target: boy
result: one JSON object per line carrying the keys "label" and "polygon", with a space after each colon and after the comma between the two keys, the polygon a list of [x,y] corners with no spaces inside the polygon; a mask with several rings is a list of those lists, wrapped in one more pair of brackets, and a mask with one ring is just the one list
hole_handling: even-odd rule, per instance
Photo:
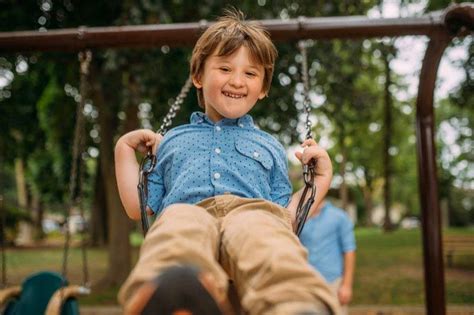
{"label": "boy", "polygon": [[[116,173],[120,196],[128,215],[133,219],[139,220],[140,214],[136,187],[138,180],[138,165],[134,155],[136,150],[143,152],[146,146],[156,149],[159,143],[157,166],[149,178],[149,212],[162,212],[149,231],[141,249],[139,261],[120,291],[119,299],[125,306],[125,313],[140,313],[154,303],[163,304],[179,301],[181,297],[198,294],[208,301],[210,297],[225,313],[225,299],[229,278],[233,280],[243,309],[250,314],[328,314],[338,312],[336,299],[319,274],[307,263],[305,251],[292,231],[300,190],[291,198],[291,187],[287,172],[287,163],[283,147],[270,135],[257,129],[248,113],[258,101],[266,96],[270,86],[276,54],[276,49],[265,31],[256,23],[244,21],[241,12],[227,14],[203,33],[193,51],[191,61],[191,75],[198,92],[198,101],[205,112],[193,113],[190,124],[171,129],[163,139],[149,130],[132,131],[118,139],[115,152]],[[332,176],[332,167],[328,154],[311,139],[301,144],[307,148],[296,156],[305,164],[313,158],[318,161],[316,184],[318,191],[313,212],[327,192]],[[176,287],[172,281],[180,276],[184,276],[194,289],[190,290],[187,286]],[[172,311],[189,311],[191,307],[178,303]],[[197,310],[193,313],[211,314],[212,306],[206,311]],[[178,269],[189,264],[194,267]]]}
{"label": "boy", "polygon": [[341,314],[348,314],[348,305],[352,298],[352,291],[355,263],[355,255],[356,245],[353,228],[353,224],[347,213],[343,210],[335,206],[328,201],[323,201],[317,210],[307,221],[301,233],[300,238],[302,244],[307,248],[309,255],[309,261],[312,266],[321,273],[321,274],[329,284],[334,293],[336,294],[341,305]]}

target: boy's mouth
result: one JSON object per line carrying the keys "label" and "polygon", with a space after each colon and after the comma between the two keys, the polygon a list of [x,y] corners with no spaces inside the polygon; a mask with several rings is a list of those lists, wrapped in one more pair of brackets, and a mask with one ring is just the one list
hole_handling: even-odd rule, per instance
{"label": "boy's mouth", "polygon": [[227,97],[233,98],[235,99],[239,99],[245,97],[245,94],[240,94],[232,93],[225,91],[221,92]]}

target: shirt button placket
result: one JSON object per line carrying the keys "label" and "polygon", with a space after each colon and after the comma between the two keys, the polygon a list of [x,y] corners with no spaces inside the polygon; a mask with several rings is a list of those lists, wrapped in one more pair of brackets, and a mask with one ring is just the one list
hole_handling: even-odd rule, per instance
{"label": "shirt button placket", "polygon": [[221,153],[221,145],[223,142],[223,132],[221,126],[216,125],[214,128],[214,139],[213,148],[214,146],[213,154],[211,154],[211,175],[214,188],[216,194],[218,194],[220,189],[222,189],[222,187],[219,188],[222,175],[222,170],[219,168],[222,163],[221,159],[219,156]]}

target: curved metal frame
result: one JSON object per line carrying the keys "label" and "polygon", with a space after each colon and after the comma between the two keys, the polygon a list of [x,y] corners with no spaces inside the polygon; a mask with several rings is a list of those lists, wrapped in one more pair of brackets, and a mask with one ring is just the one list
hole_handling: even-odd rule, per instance
{"label": "curved metal frame", "polygon": [[[422,210],[422,220],[426,309],[428,314],[441,315],[446,314],[444,272],[442,244],[441,219],[437,187],[437,169],[435,156],[433,95],[439,63],[446,48],[454,37],[463,36],[474,30],[474,3],[463,3],[450,6],[443,12],[438,12],[415,18],[381,19],[370,19],[366,17],[351,17],[301,18],[284,21],[278,20],[266,20],[260,21],[269,32],[273,40],[284,41],[303,39],[363,38],[389,36],[424,35],[430,38],[423,62],[420,78],[417,101],[416,127],[420,201]],[[0,32],[0,52],[37,51],[55,50],[60,51],[76,51],[92,48],[147,47],[164,45],[173,46],[190,46],[196,41],[201,31],[210,25],[206,20],[198,23],[189,23],[116,27],[101,27],[54,30],[43,32],[36,31]]]}

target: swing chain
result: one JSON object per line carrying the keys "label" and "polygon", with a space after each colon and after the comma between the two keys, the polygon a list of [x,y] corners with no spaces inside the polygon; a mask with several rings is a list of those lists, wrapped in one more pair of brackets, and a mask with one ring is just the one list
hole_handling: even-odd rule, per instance
{"label": "swing chain", "polygon": [[298,45],[301,55],[301,77],[303,85],[303,108],[306,115],[305,125],[306,129],[306,139],[312,139],[312,124],[310,119],[311,109],[311,103],[309,95],[309,83],[307,55],[307,42],[303,41],[299,41]]}
{"label": "swing chain", "polygon": [[[148,177],[155,167],[157,159],[155,154],[152,153],[152,148],[148,148],[147,154],[141,161],[139,169],[139,182],[137,186],[139,201],[141,218],[142,230],[144,237],[149,229],[149,224],[147,211],[148,195]],[[157,133],[164,135],[172,124],[172,120],[176,117],[176,114],[180,109],[192,86],[192,78],[190,74],[172,105],[170,107],[168,112],[165,116]]]}
{"label": "swing chain", "polygon": [[[82,188],[84,173],[84,166],[82,162],[82,156],[85,146],[85,118],[83,112],[86,99],[87,82],[89,73],[89,68],[92,57],[92,52],[89,50],[82,51],[77,55],[80,63],[80,98],[76,108],[76,120],[73,143],[71,172],[69,180],[69,204],[66,211],[66,219],[64,227],[65,231],[65,239],[63,260],[62,273],[63,278],[67,279],[67,270],[71,233],[69,227],[69,219],[71,215],[71,208],[78,206],[80,210],[81,219],[84,217],[83,209],[81,205],[82,199]],[[83,284],[88,287],[87,253],[86,255],[84,237],[83,235],[82,240],[83,274]]]}
{"label": "swing chain", "polygon": [[[314,202],[316,193],[316,186],[314,183],[316,163],[315,159],[311,159],[308,164],[303,164],[303,175],[305,186],[298,204],[296,212],[296,235],[300,235],[305,223],[310,209]],[[298,45],[301,55],[301,76],[303,84],[303,100],[304,112],[306,115],[305,128],[306,126],[306,139],[312,139],[312,124],[310,120],[311,106],[310,107],[309,86],[308,68],[307,59],[307,42],[303,41],[299,41]],[[310,193],[308,199],[306,200],[309,191]]]}
{"label": "swing chain", "polygon": [[[85,102],[85,98],[88,94],[90,86],[89,85],[90,65],[92,58],[92,52],[88,50],[79,54],[81,68],[80,81],[80,87],[82,107],[82,113],[84,110]],[[82,227],[80,233],[81,231],[81,248],[82,254],[83,276],[83,286],[89,287],[89,276],[87,258],[87,254],[85,236],[85,227]],[[83,162],[81,162],[81,166],[79,170],[79,183],[78,200],[80,204],[82,201],[82,191],[83,183],[85,176],[85,166]],[[85,150],[85,128],[84,119],[83,117],[82,134],[80,148],[81,156]],[[80,216],[84,222],[84,208],[82,205],[79,207],[80,211]]]}
{"label": "swing chain", "polygon": [[164,118],[162,122],[162,124],[157,132],[158,133],[162,135],[164,135],[169,127],[171,126],[172,122],[172,121],[176,116],[177,111],[179,111],[192,85],[192,79],[191,74],[187,79],[180,92],[171,106],[168,112]]}

